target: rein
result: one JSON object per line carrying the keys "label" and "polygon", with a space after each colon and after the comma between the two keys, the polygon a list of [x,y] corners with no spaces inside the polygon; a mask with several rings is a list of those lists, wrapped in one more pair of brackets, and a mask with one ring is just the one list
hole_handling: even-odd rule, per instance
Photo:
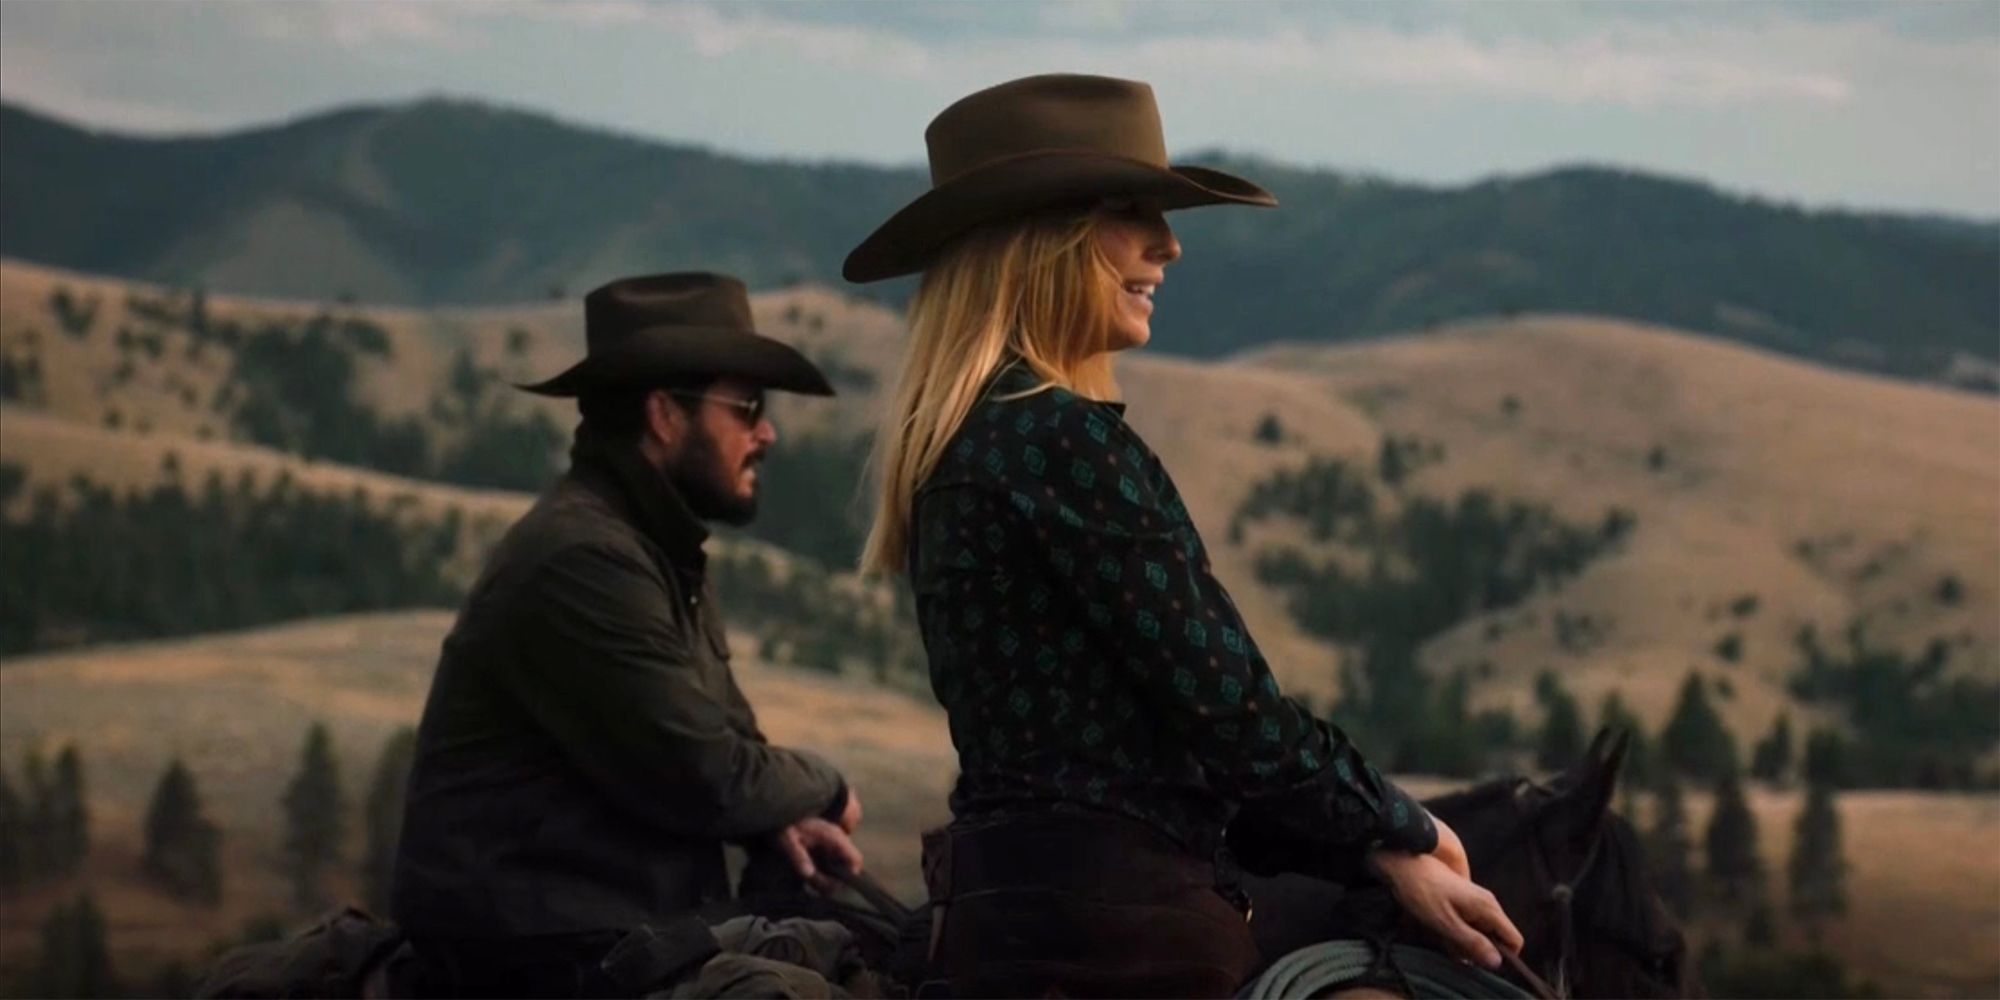
{"label": "rein", "polygon": [[[1553,987],[1534,977],[1527,966],[1516,957],[1509,955],[1514,971],[1525,976],[1538,992],[1547,990],[1552,1000],[1568,1000],[1572,986],[1570,970],[1576,951],[1576,926],[1574,900],[1576,892],[1593,871],[1604,839],[1602,830],[1592,840],[1583,860],[1569,878],[1556,880],[1545,900],[1545,905],[1555,907],[1558,923],[1557,948]],[[1555,869],[1548,859],[1537,816],[1532,828],[1536,854],[1544,870],[1555,876]]]}

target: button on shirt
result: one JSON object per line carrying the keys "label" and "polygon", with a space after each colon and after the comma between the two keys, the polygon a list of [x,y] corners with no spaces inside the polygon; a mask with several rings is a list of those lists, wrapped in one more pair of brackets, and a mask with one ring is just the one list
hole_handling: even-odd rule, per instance
{"label": "button on shirt", "polygon": [[1367,849],[1377,845],[1423,852],[1435,849],[1436,831],[1426,811],[1368,764],[1342,733],[1284,697],[1230,598],[1211,572],[1205,548],[1165,467],[1123,419],[1123,405],[1094,401],[1043,383],[1016,359],[995,374],[914,500],[911,575],[935,693],[947,712],[962,771],[950,803],[961,820],[1038,809],[1111,811],[1148,823],[1203,857],[1227,840],[1246,868],[1352,879]]}

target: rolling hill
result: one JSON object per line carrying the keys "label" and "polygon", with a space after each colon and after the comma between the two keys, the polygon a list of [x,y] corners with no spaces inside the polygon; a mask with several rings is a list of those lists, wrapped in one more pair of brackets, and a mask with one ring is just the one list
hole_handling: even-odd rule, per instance
{"label": "rolling hill", "polygon": [[[1831,643],[1852,628],[1910,658],[1941,641],[1945,675],[2000,682],[2000,400],[1829,369],[1710,336],[1595,317],[1527,314],[1350,345],[1278,344],[1216,362],[1140,353],[1119,361],[1130,418],[1172,469],[1217,566],[1288,690],[1330,705],[1359,650],[1311,628],[1298,592],[1265,571],[1275,550],[1335,561],[1396,556],[1367,539],[1316,537],[1307,517],[1246,515],[1260,488],[1317,463],[1342,462],[1391,512],[1483,494],[1542,507],[1559,523],[1589,524],[1622,510],[1631,527],[1569,576],[1538,581],[1519,601],[1468,608],[1418,651],[1428,674],[1470,673],[1474,700],[1535,722],[1534,676],[1551,670],[1587,708],[1614,690],[1657,732],[1688,672],[1709,678],[1738,744],[1747,745],[1785,711],[1801,726],[1846,724],[1838,707],[1798,700],[1799,630],[1809,624]],[[116,496],[242,479],[355,502],[420,525],[461,517],[446,575],[461,582],[528,493],[441,482],[436,458],[500,425],[540,416],[558,430],[573,420],[564,405],[505,391],[501,383],[556,371],[581,347],[573,304],[427,309],[202,295],[8,261],[0,264],[0,466],[21,470],[5,531],[17,531],[41,492],[74,498],[80,483]],[[138,967],[196,949],[285,902],[268,815],[311,718],[332,724],[351,795],[363,785],[386,734],[414,719],[447,614],[437,609],[339,616],[211,636],[12,657],[0,662],[0,760],[15,767],[25,748],[76,741],[86,755],[98,844],[81,879],[106,901],[122,960]],[[905,663],[886,674],[863,653],[812,654],[824,630],[855,631],[859,608],[882,636],[909,627],[881,590],[748,539],[729,538],[718,564],[763,566],[723,586],[747,687],[774,736],[826,750],[866,784],[873,864],[908,896],[915,893],[914,831],[939,819],[952,763],[942,721]],[[1990,794],[1843,793],[1853,911],[1830,932],[1854,969],[1903,994],[1978,994],[1995,982],[2000,871],[1984,848],[2000,819]],[[844,390],[836,401],[780,399],[783,444],[808,455],[867,429],[901,343],[897,317],[869,301],[808,285],[755,296],[758,324],[818,357]],[[225,827],[229,901],[219,910],[188,910],[137,881],[138,816],[167,756],[185,754]],[[76,886],[65,882],[12,898],[0,913],[0,965],[33,947],[39,917]],[[415,427],[431,464],[403,476],[333,460],[340,448],[364,458],[395,426]],[[1753,789],[1767,866],[1786,854],[1798,793]],[[790,484],[822,521],[858,472],[835,460]],[[772,580],[809,579],[803,620],[793,613]],[[552,468],[560,449],[509,452],[500,464]],[[327,437],[320,425],[345,421],[378,435]],[[55,560],[26,567],[51,581],[69,572]],[[1392,477],[1386,455],[1414,448]],[[1708,807],[1691,795],[1696,830]]]}
{"label": "rolling hill", "polygon": [[[745,160],[691,147],[646,141],[468,101],[340,109],[222,136],[155,139],[96,132],[15,106],[0,106],[0,254],[73,269],[230,293],[417,304],[507,303],[575,293],[623,273],[692,268],[729,270],[761,289],[835,280],[844,252],[925,184],[919,170]],[[1160,348],[1210,358],[1277,340],[1347,341],[1496,313],[1569,312],[1615,316],[1705,332],[1852,367],[1994,388],[2000,353],[2000,226],[1986,222],[1810,210],[1730,195],[1697,182],[1594,168],[1571,168],[1450,188],[1431,188],[1209,154],[1195,157],[1261,179],[1285,202],[1278,212],[1192,212],[1176,218],[1189,254],[1161,292]],[[869,292],[894,301],[907,293],[907,281]]]}
{"label": "rolling hill", "polygon": [[[304,727],[317,718],[330,725],[350,802],[364,789],[386,736],[416,719],[448,614],[414,612],[328,619],[232,634],[33,657],[0,668],[0,758],[17,762],[25,746],[77,741],[88,769],[94,847],[81,878],[11,898],[0,910],[0,967],[17,966],[35,947],[40,916],[80,886],[90,888],[107,910],[119,969],[133,974],[236,933],[249,917],[286,911],[288,887],[277,870],[281,841],[269,818],[294,767]],[[1990,798],[1867,791],[1841,796],[1853,909],[1828,928],[1828,941],[1855,971],[1900,996],[1977,996],[2000,984],[2000,958],[1991,947],[2000,926],[2000,857],[1988,848],[2000,811]],[[867,816],[859,839],[870,869],[907,900],[920,896],[917,835],[942,820],[954,762],[942,713],[931,705],[872,685],[761,663],[752,636],[737,633],[735,667],[771,738],[823,752],[842,767],[865,797]],[[226,896],[220,908],[184,907],[138,878],[139,819],[165,761],[176,753],[187,761],[225,835]],[[1799,793],[1757,790],[1751,796],[1767,867],[1787,856]],[[1689,796],[1693,829],[1704,823],[1709,804],[1700,794]],[[1447,784],[1419,777],[1406,782],[1421,795],[1444,791]]]}
{"label": "rolling hill", "polygon": [[[1651,726],[1665,719],[1680,681],[1693,670],[1730,689],[1720,708],[1745,747],[1787,709],[1831,722],[1821,709],[1799,707],[1787,683],[1802,661],[1796,638],[1805,625],[1832,641],[1858,626],[1871,642],[1913,657],[1941,641],[1950,673],[2000,681],[2000,451],[1992,436],[2000,406],[1993,398],[1836,371],[1686,332],[1582,317],[1537,316],[1464,325],[1356,346],[1282,345],[1220,363],[1141,353],[1120,360],[1131,420],[1169,463],[1225,580],[1285,684],[1324,705],[1337,695],[1352,647],[1303,628],[1287,588],[1263,578],[1258,565],[1274,548],[1330,554],[1279,519],[1238,527],[1242,506],[1260,482],[1324,459],[1372,470],[1386,441],[1416,438],[1441,453],[1403,481],[1408,496],[1456,499],[1475,489],[1542,505],[1571,522],[1592,523],[1616,507],[1636,522],[1629,538],[1566,581],[1546,583],[1508,607],[1474,608],[1422,647],[1421,660],[1436,675],[1476,667],[1475,700],[1533,719],[1532,677],[1553,669],[1586,703],[1618,689]],[[9,455],[36,481],[156,479],[165,450],[201,455],[191,435],[258,445],[214,408],[241,348],[218,343],[191,360],[192,332],[147,317],[167,291],[10,263],[0,266],[0,361],[39,372],[11,404],[42,416],[6,419]],[[355,412],[416,421],[438,439],[465,433],[464,422],[437,402],[467,369],[477,396],[533,408],[568,427],[564,405],[500,390],[497,380],[557,371],[581,346],[575,319],[554,306],[428,310],[340,307],[336,315],[382,330],[383,354],[352,348]],[[844,391],[834,402],[780,398],[781,446],[809,451],[868,430],[900,342],[895,316],[868,302],[809,287],[756,295],[758,322],[834,369]],[[208,296],[208,325],[307,324],[324,306]],[[794,520],[838,518],[823,498],[855,490],[859,469],[836,462],[788,488],[813,499]],[[100,303],[83,333],[62,332],[57,292]],[[104,446],[74,444],[81,427],[102,428]],[[1266,421],[1280,431],[1277,441],[1258,440]]]}

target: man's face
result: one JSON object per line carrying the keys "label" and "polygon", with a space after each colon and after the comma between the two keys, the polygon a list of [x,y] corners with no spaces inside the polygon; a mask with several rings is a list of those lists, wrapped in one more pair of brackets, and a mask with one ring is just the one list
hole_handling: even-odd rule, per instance
{"label": "man's face", "polygon": [[756,514],[759,481],[757,467],[778,436],[772,423],[762,412],[763,389],[751,383],[735,379],[720,379],[701,392],[676,393],[683,406],[684,431],[662,469],[695,514],[702,519],[737,525],[748,524]]}

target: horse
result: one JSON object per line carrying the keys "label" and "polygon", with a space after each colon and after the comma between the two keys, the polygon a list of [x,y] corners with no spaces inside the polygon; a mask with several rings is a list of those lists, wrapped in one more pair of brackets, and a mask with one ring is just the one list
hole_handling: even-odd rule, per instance
{"label": "horse", "polygon": [[[1425,801],[1424,806],[1459,833],[1477,881],[1492,891],[1525,935],[1519,970],[1509,974],[1516,987],[1561,998],[1705,996],[1689,962],[1683,936],[1650,885],[1636,835],[1628,821],[1610,810],[1628,740],[1602,731],[1582,760],[1546,785],[1523,777],[1497,779]],[[1326,941],[1361,938],[1380,952],[1405,944],[1440,951],[1439,945],[1403,919],[1385,887],[1350,888],[1299,876],[1245,877],[1254,906],[1250,925],[1261,953],[1273,960]],[[710,922],[745,912],[836,920],[852,930],[870,964],[911,985],[925,982],[932,907],[908,908],[867,878],[837,871],[866,899],[866,906],[803,898],[794,889],[754,893],[704,917]],[[326,973],[307,991],[326,996],[411,995],[390,971],[393,947],[378,926],[351,920],[345,937],[362,944],[341,948],[340,925],[324,925],[298,939],[258,948],[274,949],[264,962],[282,982],[261,981],[251,990],[226,980],[197,993],[204,996],[296,996],[298,969]],[[352,955],[349,961],[330,960],[335,953]],[[256,949],[238,949],[248,960]]]}
{"label": "horse", "polygon": [[[1649,882],[1638,838],[1630,823],[1610,809],[1628,743],[1628,733],[1613,739],[1607,729],[1598,734],[1584,758],[1546,785],[1524,777],[1501,778],[1425,801],[1425,807],[1456,830],[1465,845],[1475,880],[1492,892],[1523,933],[1522,968],[1505,976],[1531,994],[1543,987],[1563,998],[1705,996],[1688,959],[1685,939]],[[1401,918],[1386,889],[1342,887],[1296,876],[1250,879],[1249,891],[1255,903],[1252,927],[1263,955],[1273,959],[1321,941],[1362,938],[1380,947],[1393,943],[1440,948]]]}

